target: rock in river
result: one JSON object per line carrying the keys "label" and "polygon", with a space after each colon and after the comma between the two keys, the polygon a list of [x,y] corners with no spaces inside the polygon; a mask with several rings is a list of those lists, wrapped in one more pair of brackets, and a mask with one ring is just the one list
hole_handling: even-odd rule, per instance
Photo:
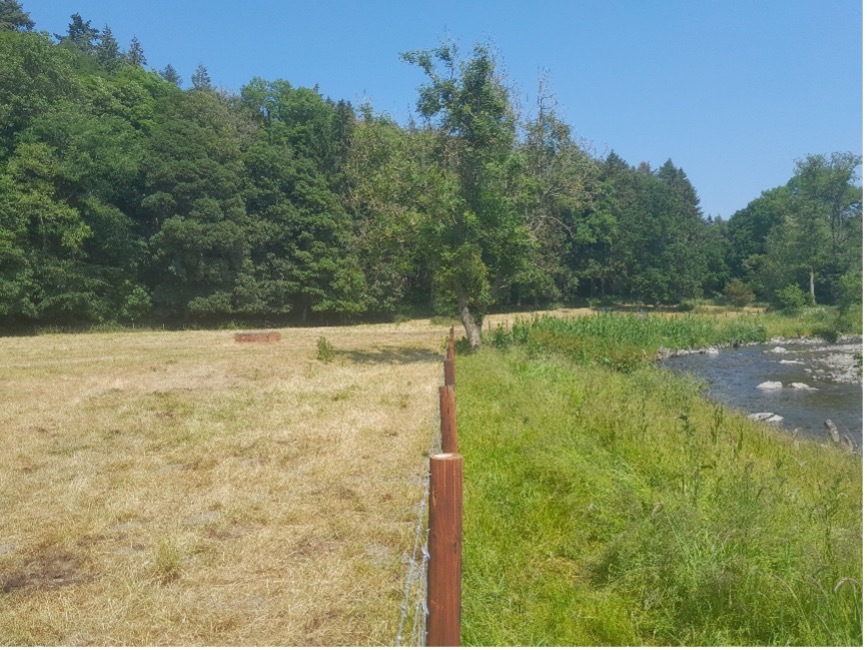
{"label": "rock in river", "polygon": [[784,419],[783,416],[776,414],[772,412],[759,412],[755,413],[748,414],[748,419],[756,421],[764,421],[774,423],[782,421]]}

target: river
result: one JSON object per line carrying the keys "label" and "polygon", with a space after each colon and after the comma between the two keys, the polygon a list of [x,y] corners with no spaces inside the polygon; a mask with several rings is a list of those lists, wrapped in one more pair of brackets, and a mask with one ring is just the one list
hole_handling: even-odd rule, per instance
{"label": "river", "polygon": [[829,418],[835,423],[841,435],[850,435],[857,446],[862,449],[863,427],[863,392],[860,379],[854,371],[853,354],[862,350],[862,342],[858,340],[839,344],[819,342],[791,341],[723,349],[717,354],[696,354],[672,357],[661,364],[676,371],[689,373],[705,382],[708,387],[706,393],[710,399],[738,408],[748,413],[771,413],[782,418],[778,425],[801,435],[825,439],[829,438],[824,423]]}

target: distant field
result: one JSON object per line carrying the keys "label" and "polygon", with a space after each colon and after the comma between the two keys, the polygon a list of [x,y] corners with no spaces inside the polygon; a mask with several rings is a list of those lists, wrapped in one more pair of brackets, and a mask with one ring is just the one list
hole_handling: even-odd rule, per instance
{"label": "distant field", "polygon": [[[52,335],[0,339],[0,568],[0,645],[393,645],[405,576],[402,557],[411,547],[441,378],[441,356],[448,328],[416,321],[401,324],[322,329],[285,329],[280,343],[235,343],[232,331]],[[324,335],[338,353],[330,364],[317,360],[317,340]]]}

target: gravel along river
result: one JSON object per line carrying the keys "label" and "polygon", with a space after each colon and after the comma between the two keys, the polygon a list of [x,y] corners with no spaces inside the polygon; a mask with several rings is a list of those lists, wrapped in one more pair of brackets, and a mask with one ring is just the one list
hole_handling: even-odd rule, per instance
{"label": "gravel along river", "polygon": [[863,401],[862,380],[856,369],[855,355],[862,352],[862,341],[852,339],[836,344],[813,340],[779,341],[768,344],[743,346],[696,354],[677,355],[663,361],[662,365],[676,371],[689,373],[707,383],[707,397],[745,411],[754,419],[770,420],[793,432],[809,437],[829,439],[825,421],[831,419],[842,437],[850,436],[858,448],[862,448],[863,428]]}

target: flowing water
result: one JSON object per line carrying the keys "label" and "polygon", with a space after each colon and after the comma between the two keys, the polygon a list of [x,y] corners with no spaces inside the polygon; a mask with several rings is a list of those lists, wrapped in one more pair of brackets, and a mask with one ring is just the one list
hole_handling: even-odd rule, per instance
{"label": "flowing water", "polygon": [[677,371],[690,373],[708,384],[707,397],[740,409],[748,413],[772,413],[783,418],[779,424],[788,430],[807,436],[826,439],[828,435],[824,422],[829,419],[835,423],[840,433],[850,435],[858,447],[862,447],[863,418],[862,385],[854,370],[853,354],[862,350],[861,340],[842,344],[788,342],[721,350],[718,354],[698,354],[674,357],[664,362],[664,366]]}

